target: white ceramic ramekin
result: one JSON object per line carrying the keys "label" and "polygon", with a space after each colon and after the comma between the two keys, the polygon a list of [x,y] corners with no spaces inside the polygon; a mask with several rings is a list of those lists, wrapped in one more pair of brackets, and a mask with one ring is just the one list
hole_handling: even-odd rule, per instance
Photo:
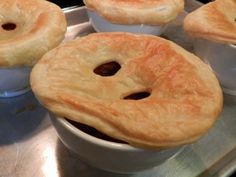
{"label": "white ceramic ramekin", "polygon": [[224,92],[231,95],[236,95],[236,45],[230,44],[223,44],[203,39],[197,38],[199,39],[194,39],[194,42],[193,42],[195,54],[205,61],[205,62],[209,64],[215,72],[217,77],[219,80],[221,85]]}
{"label": "white ceramic ramekin", "polygon": [[16,67],[14,68],[0,68],[0,98],[4,98],[18,96],[25,93],[30,90],[29,80],[29,76],[32,68],[30,67]]}
{"label": "white ceramic ramekin", "polygon": [[52,114],[50,114],[53,126],[54,126],[57,132],[59,137],[63,143],[67,147],[71,150],[76,153],[81,160],[91,165],[100,169],[117,173],[133,173],[149,169],[159,165],[175,155],[184,148],[177,148],[165,150],[151,150],[136,148],[131,146],[127,144],[114,142],[109,141],[100,139],[86,133],[77,128],[73,125],[67,120],[63,118],[56,117]]}
{"label": "white ceramic ramekin", "polygon": [[106,20],[100,16],[95,12],[88,9],[87,8],[87,13],[91,24],[96,31],[99,32],[118,32],[116,31],[123,32],[127,32],[143,34],[161,35],[165,30],[166,29],[166,25],[155,26],[149,25],[140,24],[136,25],[131,25],[115,24],[110,22]]}

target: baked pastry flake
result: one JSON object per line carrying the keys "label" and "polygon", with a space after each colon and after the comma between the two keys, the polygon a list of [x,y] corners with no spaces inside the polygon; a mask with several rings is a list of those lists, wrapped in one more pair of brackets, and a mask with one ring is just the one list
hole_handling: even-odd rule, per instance
{"label": "baked pastry flake", "polygon": [[234,0],[216,0],[214,1],[206,4],[194,11],[187,15],[185,19],[184,20],[184,28],[187,33],[194,37],[202,38],[222,43],[235,44],[236,44],[236,1]]}
{"label": "baked pastry flake", "polygon": [[[211,68],[195,56],[172,42],[159,37],[148,35],[137,35],[129,33],[96,33],[67,42],[47,53],[34,67],[31,74],[31,86],[34,93],[39,100],[45,107],[58,116],[67,118],[90,126],[112,137],[129,143],[134,146],[157,149],[160,148],[166,148],[191,143],[197,140],[211,128],[217,119],[222,109],[222,92],[218,82]],[[102,67],[105,71],[105,75],[100,72]],[[114,73],[108,71],[115,69]]]}
{"label": "baked pastry flake", "polygon": [[44,0],[1,0],[0,5],[0,67],[7,67],[32,66],[41,58],[44,53],[58,45],[64,38],[67,26],[65,17],[63,11],[56,5],[48,1]]}
{"label": "baked pastry flake", "polygon": [[160,25],[165,24],[175,19],[179,13],[183,11],[184,7],[184,0],[128,0],[83,0],[87,8],[95,12],[107,20],[113,23],[120,24],[137,24],[156,25]]}

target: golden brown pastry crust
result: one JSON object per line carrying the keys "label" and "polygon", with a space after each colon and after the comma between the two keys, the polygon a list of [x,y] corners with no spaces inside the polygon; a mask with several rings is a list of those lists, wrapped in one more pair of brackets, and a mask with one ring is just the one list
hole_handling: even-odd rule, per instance
{"label": "golden brown pastry crust", "polygon": [[184,0],[127,0],[84,0],[85,5],[86,4],[87,8],[94,11],[100,15],[104,18],[113,23],[124,24],[139,24],[156,25],[165,24],[176,18],[179,13],[183,11],[184,7]]}
{"label": "golden brown pastry crust", "polygon": [[216,0],[203,6],[187,15],[184,21],[184,29],[191,35],[195,37],[205,38],[206,39],[223,43],[229,43],[236,44],[236,0]]}
{"label": "golden brown pastry crust", "polygon": [[[63,11],[56,5],[45,0],[1,0],[0,5],[0,67],[27,66],[32,66],[35,62],[41,58],[44,53],[58,45],[64,38],[64,35],[66,31],[66,20]],[[8,30],[3,28],[4,24],[15,24],[16,28],[12,30]]]}
{"label": "golden brown pastry crust", "polygon": [[[153,148],[165,148],[190,143],[196,140],[205,133],[213,125],[220,113],[222,108],[222,93],[218,82],[210,67],[204,63],[197,57],[171,42],[155,36],[143,35],[137,35],[126,33],[96,33],[63,44],[46,54],[34,67],[31,74],[31,83],[32,89],[36,96],[45,107],[60,117],[64,117],[89,125],[110,136],[127,142],[135,146]],[[115,75],[108,77],[103,77],[94,73],[93,69],[100,65],[114,60],[120,64],[121,68]],[[150,96],[146,98],[138,100],[128,100],[122,99],[127,95],[144,90],[152,92]]]}

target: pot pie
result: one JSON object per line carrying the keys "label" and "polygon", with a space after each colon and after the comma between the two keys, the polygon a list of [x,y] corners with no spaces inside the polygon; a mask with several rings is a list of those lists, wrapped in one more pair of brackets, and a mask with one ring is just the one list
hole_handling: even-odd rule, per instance
{"label": "pot pie", "polygon": [[42,55],[59,44],[64,38],[67,26],[65,17],[63,11],[56,5],[45,0],[1,0],[0,5],[0,67],[32,66],[34,64],[42,57]]}
{"label": "pot pie", "polygon": [[194,142],[209,130],[213,125],[220,113],[222,108],[222,92],[218,82],[210,67],[195,56],[172,42],[156,36],[148,35],[137,35],[130,33],[113,32],[115,33],[96,33],[67,42],[47,53],[34,67],[31,74],[31,86],[34,93],[41,103],[49,110],[58,116],[62,117],[88,125],[114,138],[127,142],[133,146],[156,149],[172,147]]}
{"label": "pot pie", "polygon": [[84,0],[86,7],[90,10],[94,11],[105,19],[112,23],[121,24],[129,24],[129,25],[133,24],[160,25],[165,24],[175,19],[179,13],[183,11],[184,7],[184,0],[127,0]]}
{"label": "pot pie", "polygon": [[218,42],[223,43],[236,44],[236,0],[216,0],[214,1],[204,5],[196,10],[187,15],[185,19],[184,20],[184,29],[191,35],[195,37],[203,38],[209,40]]}

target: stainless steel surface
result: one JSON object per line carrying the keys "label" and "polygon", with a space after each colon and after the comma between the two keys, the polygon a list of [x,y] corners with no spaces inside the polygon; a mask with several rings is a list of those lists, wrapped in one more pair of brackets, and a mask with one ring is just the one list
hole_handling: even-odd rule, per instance
{"label": "stainless steel surface", "polygon": [[[186,146],[183,152],[154,169],[136,174],[124,175],[118,174],[114,174],[96,169],[87,165],[78,159],[78,157],[66,148],[57,137],[56,132],[52,126],[47,112],[37,101],[31,92],[18,97],[5,99],[0,99],[0,177],[93,177],[169,177],[226,176],[232,172],[236,166],[236,98],[224,94],[224,109],[219,119],[209,133],[197,142],[191,145]],[[67,16],[69,24],[66,40],[69,40],[77,36],[84,35],[94,31],[88,22],[84,8],[69,9],[65,12]],[[172,24],[179,31],[174,33],[170,28],[165,35],[191,51],[191,40],[184,38],[181,29],[179,21]]]}
{"label": "stainless steel surface", "polygon": [[202,5],[204,4],[199,1],[195,0],[185,0],[185,10],[188,12],[190,12],[198,8]]}

